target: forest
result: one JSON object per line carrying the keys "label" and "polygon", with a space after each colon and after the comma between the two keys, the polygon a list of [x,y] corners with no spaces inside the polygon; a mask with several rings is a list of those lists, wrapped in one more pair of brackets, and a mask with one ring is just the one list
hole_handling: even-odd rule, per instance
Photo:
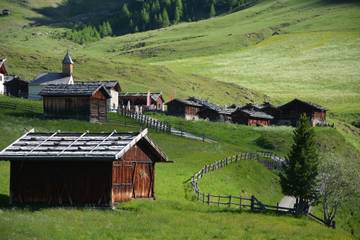
{"label": "forest", "polygon": [[[115,11],[110,14],[106,15],[106,18],[94,18],[91,23],[78,25],[75,30],[70,31],[65,34],[66,38],[81,44],[88,42],[95,41],[103,37],[115,34],[120,35],[124,34],[144,31],[166,27],[181,22],[188,21],[186,22],[196,21],[213,17],[217,15],[229,13],[241,9],[254,0],[149,0],[137,1],[127,0],[122,2],[121,6]],[[96,1],[91,0],[89,1],[67,0],[66,5],[68,10],[68,14],[73,15],[80,14],[83,10],[96,9]],[[111,2],[108,0],[107,3]]]}

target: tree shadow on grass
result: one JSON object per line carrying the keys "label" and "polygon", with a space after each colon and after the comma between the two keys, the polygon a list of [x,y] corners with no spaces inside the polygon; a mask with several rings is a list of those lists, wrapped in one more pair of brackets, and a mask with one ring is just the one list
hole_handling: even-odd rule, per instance
{"label": "tree shadow on grass", "polygon": [[107,18],[115,15],[119,12],[121,7],[125,0],[102,0],[100,5],[98,0],[68,0],[54,6],[50,6],[39,8],[32,8],[32,10],[40,14],[40,17],[28,17],[27,19],[33,22],[32,26],[33,25],[51,25],[61,27],[72,27],[77,25],[90,24],[97,22],[102,21]]}

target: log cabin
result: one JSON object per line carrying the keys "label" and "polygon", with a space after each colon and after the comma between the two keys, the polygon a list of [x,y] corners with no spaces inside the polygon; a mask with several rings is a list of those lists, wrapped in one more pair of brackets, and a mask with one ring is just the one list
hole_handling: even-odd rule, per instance
{"label": "log cabin", "polygon": [[319,105],[312,103],[303,101],[298,99],[295,99],[283,105],[278,107],[279,113],[276,117],[276,122],[280,125],[287,125],[296,126],[299,120],[301,115],[304,114],[308,117],[310,122],[312,126],[322,125],[326,125],[326,115],[327,109]]}
{"label": "log cabin", "polygon": [[119,95],[121,91],[120,83],[116,80],[112,80],[110,81],[93,81],[75,82],[78,83],[88,84],[101,85],[105,85],[103,86],[107,89],[111,96],[111,98],[107,100],[108,111],[117,111],[119,106]]}
{"label": "log cabin", "polygon": [[44,116],[52,118],[70,118],[90,121],[91,122],[103,122],[107,120],[107,100],[111,97],[110,94],[103,85],[87,84],[78,84],[70,85],[65,84],[61,85],[49,85],[40,92],[40,94],[43,98],[43,102]]}
{"label": "log cabin", "polygon": [[251,126],[267,126],[271,125],[271,121],[273,120],[273,116],[270,115],[263,112],[258,111],[255,109],[247,109],[239,108],[232,112],[231,116],[234,123],[243,124],[245,124]]}
{"label": "log cabin", "polygon": [[143,92],[125,92],[119,94],[119,104],[121,108],[126,109],[129,111],[133,111],[138,113],[142,113],[145,111],[164,111],[164,99],[162,95],[162,93],[155,93],[151,92],[147,93]]}
{"label": "log cabin", "polygon": [[155,162],[168,162],[167,157],[151,140],[147,135],[147,128],[139,133],[118,133],[114,131],[110,133],[63,133],[59,131],[52,133],[37,133],[32,129],[0,152],[0,160],[10,161],[10,203],[20,205],[73,206],[113,206],[118,203],[137,198],[155,198]]}
{"label": "log cabin", "polygon": [[39,94],[43,88],[44,89],[47,85],[66,84],[74,84],[73,75],[73,71],[74,63],[71,56],[70,56],[69,52],[67,52],[62,62],[62,72],[48,72],[39,74],[34,80],[29,83],[29,98],[35,100],[41,100],[41,95]]}
{"label": "log cabin", "polygon": [[201,109],[202,111],[203,105],[195,102],[189,99],[185,100],[179,99],[174,99],[166,103],[167,107],[167,114],[169,115],[181,117],[185,118],[187,120],[198,120],[199,118],[198,114]]}
{"label": "log cabin", "polygon": [[5,76],[5,80],[4,85],[5,89],[4,90],[4,95],[15,97],[26,98],[28,98],[28,87],[29,83],[27,81],[23,80],[16,76]]}

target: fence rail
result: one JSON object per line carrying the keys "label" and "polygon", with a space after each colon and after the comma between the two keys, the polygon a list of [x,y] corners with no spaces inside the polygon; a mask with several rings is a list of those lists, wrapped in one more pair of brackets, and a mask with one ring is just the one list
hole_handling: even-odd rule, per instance
{"label": "fence rail", "polygon": [[142,125],[143,125],[143,127],[155,129],[157,131],[161,132],[170,133],[171,131],[171,126],[169,123],[160,121],[156,119],[154,119],[146,115],[138,113],[124,109],[119,109],[118,111],[120,115],[128,117],[134,119],[134,120]]}
{"label": "fence rail", "polygon": [[205,166],[191,177],[188,181],[190,180],[191,186],[196,199],[201,202],[208,205],[225,206],[229,208],[233,207],[241,209],[248,209],[252,211],[274,211],[279,213],[283,213],[296,214],[295,208],[280,207],[278,203],[275,205],[264,204],[254,196],[248,197],[243,196],[225,195],[216,195],[208,193],[201,192],[198,185],[198,181],[206,174],[208,173],[227,166],[230,164],[244,160],[253,160],[258,162],[262,164],[266,167],[272,170],[279,170],[284,161],[284,158],[277,156],[271,152],[260,152],[254,153],[247,152],[243,153],[240,153],[222,160],[216,161],[213,163]]}
{"label": "fence rail", "polygon": [[14,110],[19,110],[24,111],[30,113],[38,113],[42,111],[42,107],[36,106],[26,106],[19,104],[16,103],[0,102],[0,108],[4,108]]}

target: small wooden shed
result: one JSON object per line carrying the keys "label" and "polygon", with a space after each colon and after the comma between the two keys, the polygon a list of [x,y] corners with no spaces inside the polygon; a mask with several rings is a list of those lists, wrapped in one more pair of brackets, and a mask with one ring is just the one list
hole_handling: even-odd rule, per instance
{"label": "small wooden shed", "polygon": [[236,110],[231,114],[232,120],[235,123],[244,124],[252,126],[267,126],[271,125],[271,122],[273,118],[274,117],[270,115],[260,111],[244,109],[239,108]]}
{"label": "small wooden shed", "polygon": [[326,124],[326,115],[327,109],[319,105],[312,103],[303,101],[298,99],[295,99],[283,105],[278,107],[279,113],[276,118],[278,124],[283,125],[285,124],[295,126],[299,120],[302,114],[306,114],[310,121],[313,126]]}
{"label": "small wooden shed", "polygon": [[155,178],[155,162],[167,162],[167,157],[150,139],[147,135],[147,129],[139,133],[118,133],[114,131],[110,133],[62,133],[58,131],[54,133],[37,133],[31,130],[0,152],[0,159],[10,161],[10,204],[35,204],[60,206],[64,205],[77,206],[87,205],[96,206],[112,206],[117,203],[136,198],[155,198],[154,184]]}
{"label": "small wooden shed", "polygon": [[40,94],[43,98],[44,115],[47,117],[58,118],[70,118],[86,120],[93,122],[102,122],[107,120],[107,100],[112,97],[103,85],[89,84],[72,84],[74,85],[63,84],[59,85],[49,85],[42,90]]}
{"label": "small wooden shed", "polygon": [[199,118],[198,114],[201,109],[202,109],[203,105],[188,99],[186,100],[178,99],[174,99],[166,103],[167,107],[167,114],[170,115],[176,116],[183,117],[187,120],[198,120]]}
{"label": "small wooden shed", "polygon": [[22,80],[17,76],[6,76],[5,79],[4,88],[5,86],[5,95],[10,96],[16,97],[27,98],[28,96],[28,89],[29,83],[26,81]]}

